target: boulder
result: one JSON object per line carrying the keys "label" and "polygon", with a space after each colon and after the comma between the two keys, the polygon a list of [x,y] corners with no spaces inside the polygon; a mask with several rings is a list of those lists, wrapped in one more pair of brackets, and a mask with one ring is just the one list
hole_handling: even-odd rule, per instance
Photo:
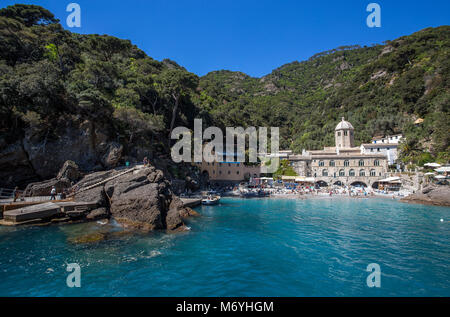
{"label": "boulder", "polygon": [[78,180],[80,176],[80,171],[79,173],[78,166],[72,161],[66,161],[58,173],[56,178],[52,178],[52,179],[41,182],[36,182],[28,184],[23,195],[28,196],[48,196],[53,186],[55,186],[58,193],[60,193],[67,189],[71,187],[72,182]]}
{"label": "boulder", "polygon": [[57,193],[61,193],[71,185],[69,180],[65,178],[59,179],[54,178],[46,181],[41,182],[31,183],[27,186],[24,192],[24,196],[30,197],[39,196],[49,196],[52,188],[55,185]]}
{"label": "boulder", "polygon": [[104,156],[103,155],[102,161],[103,165],[108,168],[112,168],[117,166],[122,156],[123,147],[122,145],[115,142],[111,142],[108,146],[108,149]]}
{"label": "boulder", "polygon": [[91,220],[95,220],[107,218],[109,215],[108,209],[105,207],[100,207],[102,208],[98,208],[91,211],[87,214],[86,219]]}
{"label": "boulder", "polygon": [[97,207],[106,207],[109,205],[107,196],[106,195],[104,190],[104,186],[98,186],[88,190],[82,191],[77,193],[74,197],[74,201],[81,202],[95,202],[97,205]]}
{"label": "boulder", "polygon": [[184,208],[180,200],[173,195],[170,184],[164,177],[163,172],[152,167],[147,167],[119,177],[105,184],[105,191],[111,198],[111,204],[110,211],[112,216],[119,222],[128,227],[133,227],[148,230],[167,229],[168,231],[179,230],[185,226],[181,216],[180,211]]}
{"label": "boulder", "polygon": [[56,179],[62,179],[64,178],[72,182],[78,181],[81,175],[80,174],[78,165],[74,162],[69,160],[64,163],[64,164],[58,173],[56,177]]}

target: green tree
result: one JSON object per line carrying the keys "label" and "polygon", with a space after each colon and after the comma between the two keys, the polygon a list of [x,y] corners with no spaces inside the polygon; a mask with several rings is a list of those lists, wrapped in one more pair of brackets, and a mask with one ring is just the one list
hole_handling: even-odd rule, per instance
{"label": "green tree", "polygon": [[188,98],[190,93],[192,93],[198,85],[198,78],[196,75],[184,71],[179,69],[170,69],[162,72],[159,78],[159,87],[161,95],[172,103],[171,120],[170,119],[168,142],[170,148],[171,143],[171,139],[170,137],[175,124],[179,108],[183,98]]}

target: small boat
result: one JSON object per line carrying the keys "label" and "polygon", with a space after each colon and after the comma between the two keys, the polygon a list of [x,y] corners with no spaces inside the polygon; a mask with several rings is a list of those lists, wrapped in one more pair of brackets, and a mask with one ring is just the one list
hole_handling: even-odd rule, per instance
{"label": "small boat", "polygon": [[202,199],[202,204],[205,205],[217,205],[219,202],[221,198],[220,196],[216,195],[214,196],[210,195],[205,198]]}

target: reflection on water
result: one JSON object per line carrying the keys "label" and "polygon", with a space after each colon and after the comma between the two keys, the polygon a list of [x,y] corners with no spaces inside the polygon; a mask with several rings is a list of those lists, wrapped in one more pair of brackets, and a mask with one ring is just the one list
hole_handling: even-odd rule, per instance
{"label": "reflection on water", "polygon": [[[81,224],[41,227],[0,227],[0,296],[449,296],[450,276],[449,272],[450,258],[449,208],[402,204],[392,200],[374,199],[353,200],[336,198],[319,200],[233,199],[222,199],[219,206],[204,206],[197,209],[203,216],[189,220],[190,231],[178,234],[165,234],[160,232],[144,234],[129,233],[113,222],[96,222]],[[366,286],[366,268],[369,263],[379,263],[382,273],[382,288],[371,289]],[[67,288],[66,283],[66,266],[69,262],[81,265],[81,288]],[[86,237],[100,237],[99,239],[79,244]]]}

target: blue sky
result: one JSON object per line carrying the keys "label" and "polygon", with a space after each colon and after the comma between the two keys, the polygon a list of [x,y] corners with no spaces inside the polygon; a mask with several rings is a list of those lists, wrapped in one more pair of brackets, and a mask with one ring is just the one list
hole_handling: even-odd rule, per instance
{"label": "blue sky", "polygon": [[[319,52],[345,45],[370,45],[413,33],[427,27],[450,24],[450,1],[446,0],[373,0],[369,1],[359,0],[308,1],[298,0],[131,0],[124,1],[114,0],[77,0],[73,1],[55,0],[14,1],[1,0],[0,7],[17,3],[38,4],[52,11],[65,27],[73,32],[107,34],[130,40],[152,57],[158,60],[170,58],[198,75],[203,75],[211,71],[225,69],[244,72],[252,76],[263,76],[282,65],[296,60],[302,61]],[[82,8],[82,28],[69,28],[66,24],[66,7],[71,2],[77,2]],[[370,2],[377,2],[381,7],[382,28],[368,28],[365,20],[369,14],[365,9]]]}

